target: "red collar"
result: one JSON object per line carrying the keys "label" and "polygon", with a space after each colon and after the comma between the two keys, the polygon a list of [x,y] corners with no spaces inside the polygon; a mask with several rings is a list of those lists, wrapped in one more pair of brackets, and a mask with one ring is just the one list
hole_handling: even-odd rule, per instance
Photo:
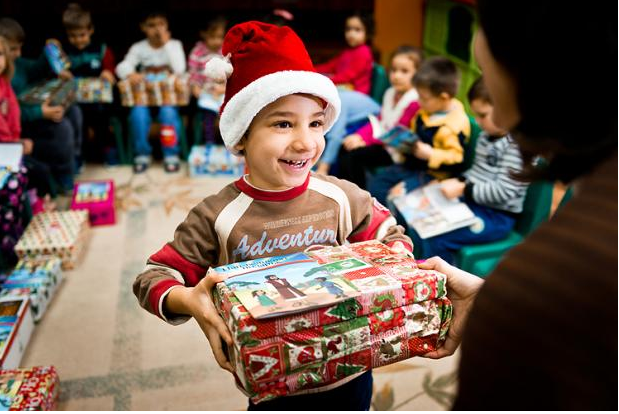
{"label": "red collar", "polygon": [[304,192],[305,192],[309,184],[310,175],[309,173],[305,181],[302,185],[285,190],[279,191],[271,191],[258,189],[252,186],[242,177],[235,182],[236,187],[242,192],[256,200],[265,201],[287,201],[295,198]]}

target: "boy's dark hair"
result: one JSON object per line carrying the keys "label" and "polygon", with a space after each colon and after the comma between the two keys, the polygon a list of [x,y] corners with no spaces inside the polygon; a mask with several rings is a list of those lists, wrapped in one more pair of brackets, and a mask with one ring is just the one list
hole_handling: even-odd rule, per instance
{"label": "boy's dark hair", "polygon": [[146,21],[150,19],[161,18],[167,21],[167,14],[162,10],[149,10],[142,14],[142,18],[140,20],[140,24],[142,24],[146,23]]}
{"label": "boy's dark hair", "polygon": [[67,8],[63,13],[62,18],[62,23],[66,30],[89,29],[93,27],[91,16],[91,13],[87,10],[83,9],[78,3],[70,3]]}
{"label": "boy's dark hair", "polygon": [[8,41],[23,44],[25,39],[25,33],[21,25],[15,20],[10,18],[5,17],[0,19],[0,36],[2,36]]}
{"label": "boy's dark hair", "polygon": [[469,103],[471,103],[475,100],[481,100],[487,103],[492,104],[491,98],[483,80],[483,77],[480,77],[473,83],[469,90],[467,95]]}
{"label": "boy's dark hair", "polygon": [[366,43],[370,44],[372,41],[375,34],[375,26],[373,14],[360,11],[361,10],[356,10],[351,14],[346,17],[346,20],[355,17],[359,19],[362,23],[365,29],[366,37]]}
{"label": "boy's dark hair", "polygon": [[228,22],[226,18],[220,15],[208,21],[206,25],[201,31],[203,31],[207,33],[209,33],[221,27],[225,32]]}
{"label": "boy's dark hair", "polygon": [[452,97],[456,95],[459,87],[460,77],[459,71],[455,64],[448,58],[439,56],[435,56],[428,59],[424,62],[413,77],[413,85],[417,88],[421,87],[426,88],[435,96],[440,96],[443,92]]}
{"label": "boy's dark hair", "polygon": [[409,45],[401,45],[391,54],[390,59],[390,63],[397,55],[404,55],[410,59],[414,63],[415,71],[419,69],[423,61],[423,51],[419,48]]}

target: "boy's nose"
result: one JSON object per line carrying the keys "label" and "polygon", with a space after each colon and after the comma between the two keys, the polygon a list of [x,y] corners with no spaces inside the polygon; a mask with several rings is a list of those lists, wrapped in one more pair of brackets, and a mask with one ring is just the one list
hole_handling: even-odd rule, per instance
{"label": "boy's nose", "polygon": [[295,150],[299,152],[310,151],[316,148],[316,141],[313,136],[312,132],[307,128],[299,128],[294,137],[293,145],[292,145]]}

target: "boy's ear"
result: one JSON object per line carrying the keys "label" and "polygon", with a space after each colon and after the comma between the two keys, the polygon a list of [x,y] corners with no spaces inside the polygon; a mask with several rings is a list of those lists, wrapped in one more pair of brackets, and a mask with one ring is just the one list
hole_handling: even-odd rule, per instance
{"label": "boy's ear", "polygon": [[442,99],[445,100],[451,100],[452,98],[452,96],[446,92],[440,92],[442,93],[438,96]]}

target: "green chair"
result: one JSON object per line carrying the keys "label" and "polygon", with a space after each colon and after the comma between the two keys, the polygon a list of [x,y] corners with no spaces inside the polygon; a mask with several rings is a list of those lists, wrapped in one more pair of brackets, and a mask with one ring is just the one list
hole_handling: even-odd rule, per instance
{"label": "green chair", "polygon": [[370,97],[374,100],[379,104],[382,105],[382,101],[384,93],[390,86],[390,82],[385,69],[383,66],[375,62],[374,62],[372,67],[371,80],[371,84]]}
{"label": "green chair", "polygon": [[482,131],[480,127],[472,116],[468,115],[471,131],[470,136],[468,140],[465,144],[464,152],[463,167],[463,171],[465,171],[472,167],[474,161],[475,155],[476,144],[479,136]]}
{"label": "green chair", "polygon": [[497,265],[505,253],[518,244],[542,222],[548,220],[552,203],[553,183],[545,181],[541,181],[530,184],[524,202],[523,211],[520,215],[514,228],[505,239],[489,243],[465,246],[456,254],[456,265],[466,271],[481,277],[487,276]]}

